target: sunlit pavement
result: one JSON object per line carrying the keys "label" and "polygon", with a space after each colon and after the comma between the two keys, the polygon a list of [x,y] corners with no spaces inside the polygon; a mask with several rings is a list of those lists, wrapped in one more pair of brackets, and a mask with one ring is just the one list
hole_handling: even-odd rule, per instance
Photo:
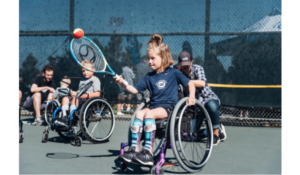
{"label": "sunlit pavement", "polygon": [[[39,126],[23,125],[23,129],[25,134],[24,142],[19,144],[19,148],[20,152],[19,161],[20,174],[149,174],[149,168],[145,167],[142,168],[135,165],[130,165],[127,171],[123,173],[120,169],[119,163],[116,158],[119,155],[121,142],[126,142],[127,136],[127,132],[129,121],[117,121],[114,132],[108,142],[99,144],[93,144],[83,138],[82,147],[76,147],[59,137],[56,132],[50,130],[48,143],[42,143],[42,133],[46,126]],[[281,128],[259,127],[248,127],[226,126],[227,139],[214,147],[210,158],[205,167],[197,174],[281,174]],[[185,172],[177,163],[175,167],[165,169],[165,174],[180,173]],[[166,159],[170,161],[176,162],[172,150],[168,150]],[[22,117],[23,121],[27,117]]]}

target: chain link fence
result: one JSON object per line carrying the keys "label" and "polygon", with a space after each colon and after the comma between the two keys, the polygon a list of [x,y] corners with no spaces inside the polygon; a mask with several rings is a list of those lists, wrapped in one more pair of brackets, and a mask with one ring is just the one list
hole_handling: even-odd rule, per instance
{"label": "chain link fence", "polygon": [[[281,85],[281,0],[275,0],[174,0],[154,1],[138,0],[101,0],[71,0],[67,1],[55,0],[46,1],[22,0],[19,4],[20,13],[19,20],[19,76],[23,79],[20,84],[24,100],[29,94],[30,86],[37,75],[41,75],[42,68],[49,63],[54,67],[54,74],[53,81],[58,85],[62,76],[81,77],[81,68],[72,60],[69,50],[69,46],[74,28],[82,28],[86,36],[92,39],[102,50],[109,64],[117,74],[122,75],[136,83],[150,70],[147,61],[147,43],[153,33],[159,33],[164,37],[164,41],[170,48],[173,58],[176,64],[180,52],[184,50],[190,52],[195,64],[201,65],[204,69],[209,84],[219,84],[220,86],[210,86],[220,99],[222,104],[220,109],[221,115],[221,122],[227,125],[238,125],[242,122],[248,126],[256,125],[261,126],[281,126],[281,88],[271,88],[267,86]],[[129,95],[108,76],[103,80],[103,74],[95,74],[99,78],[105,91],[105,97],[112,105],[115,111],[124,113],[127,118],[132,115],[135,108],[141,101],[141,95]],[[135,75],[134,77],[127,77],[123,67],[129,67]],[[72,80],[71,89],[78,90],[79,80]],[[252,84],[253,88],[245,87]],[[230,86],[231,85],[240,85],[240,87]],[[131,110],[126,111],[129,106]]]}

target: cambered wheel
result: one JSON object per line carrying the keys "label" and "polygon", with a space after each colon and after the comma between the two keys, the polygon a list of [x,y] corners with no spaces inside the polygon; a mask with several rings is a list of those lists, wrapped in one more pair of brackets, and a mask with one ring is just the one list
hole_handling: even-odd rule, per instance
{"label": "cambered wheel", "polygon": [[113,132],[115,124],[115,119],[113,111],[109,103],[105,100],[99,97],[95,97],[90,99],[85,102],[81,109],[80,114],[79,120],[80,128],[83,134],[86,138],[88,140],[93,143],[100,143],[105,141],[109,139],[111,136]]}
{"label": "cambered wheel", "polygon": [[178,102],[174,109],[171,120],[170,131],[170,137],[172,145],[172,149],[175,156],[178,162],[182,168],[191,173],[199,172],[205,165],[209,158],[212,151],[213,143],[213,130],[210,118],[207,112],[197,99],[195,105],[189,107],[186,103],[187,98],[184,98]]}
{"label": "cambered wheel", "polygon": [[[52,126],[51,125],[53,122],[53,115],[56,109],[60,107],[61,107],[61,105],[58,100],[50,100],[52,101],[48,101],[46,106],[44,115],[45,119],[45,123],[46,122],[48,126]],[[56,114],[56,118],[60,118],[61,116],[61,112]]]}

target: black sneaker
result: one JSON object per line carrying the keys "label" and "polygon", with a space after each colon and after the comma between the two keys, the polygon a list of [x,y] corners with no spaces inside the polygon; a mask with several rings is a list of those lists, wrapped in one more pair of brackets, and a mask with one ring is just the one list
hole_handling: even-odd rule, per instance
{"label": "black sneaker", "polygon": [[225,130],[225,127],[221,124],[220,123],[219,132],[220,141],[224,141],[227,137]]}
{"label": "black sneaker", "polygon": [[137,152],[135,151],[135,147],[130,147],[127,152],[126,150],[125,153],[121,155],[118,156],[118,160],[121,162],[131,163],[132,159],[136,156]]}
{"label": "black sneaker", "polygon": [[149,150],[148,149],[144,149],[139,153],[137,153],[135,157],[132,159],[132,163],[133,162],[137,164],[139,164],[153,166],[154,162],[153,157]]}
{"label": "black sneaker", "polygon": [[220,137],[216,135],[213,135],[213,145],[218,145],[218,144],[220,141]]}

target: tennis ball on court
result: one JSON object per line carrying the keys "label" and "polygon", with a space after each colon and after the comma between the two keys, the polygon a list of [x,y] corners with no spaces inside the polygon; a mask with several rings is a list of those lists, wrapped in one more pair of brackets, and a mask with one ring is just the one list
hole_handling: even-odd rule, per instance
{"label": "tennis ball on court", "polygon": [[77,39],[79,39],[83,37],[84,35],[84,33],[82,29],[78,28],[76,28],[73,32],[73,36]]}

